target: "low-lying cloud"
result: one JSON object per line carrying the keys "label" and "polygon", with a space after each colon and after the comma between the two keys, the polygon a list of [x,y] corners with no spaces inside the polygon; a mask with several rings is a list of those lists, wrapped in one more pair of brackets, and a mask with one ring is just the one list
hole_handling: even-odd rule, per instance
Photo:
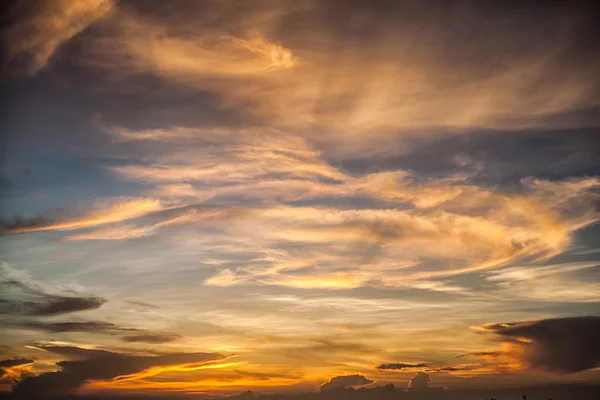
{"label": "low-lying cloud", "polygon": [[504,358],[511,360],[519,366],[526,369],[539,369],[557,373],[573,373],[595,368],[600,366],[600,316],[584,316],[582,317],[559,318],[531,321],[489,324],[479,327],[481,331],[493,334],[499,340],[505,344],[505,349],[499,352],[477,353],[471,353],[472,356],[478,354],[483,357]]}
{"label": "low-lying cloud", "polygon": [[423,372],[418,372],[409,382],[408,387],[411,389],[428,389],[429,387],[429,383],[431,380],[428,374]]}
{"label": "low-lying cloud", "polygon": [[347,388],[351,387],[368,385],[374,382],[374,381],[365,377],[366,376],[355,374],[357,375],[351,375],[337,376],[332,378],[327,382],[323,383],[319,388],[320,391],[324,391],[336,388],[343,387]]}
{"label": "low-lying cloud", "polygon": [[68,360],[58,362],[57,366],[61,369],[55,372],[47,372],[36,376],[26,377],[14,385],[13,391],[16,395],[25,396],[31,396],[73,393],[77,389],[86,382],[97,380],[109,380],[121,376],[134,374],[154,367],[204,363],[224,358],[220,353],[175,353],[153,356],[144,356],[112,352],[103,350],[87,349],[69,346],[62,347],[56,346],[40,346],[41,349],[68,358]]}

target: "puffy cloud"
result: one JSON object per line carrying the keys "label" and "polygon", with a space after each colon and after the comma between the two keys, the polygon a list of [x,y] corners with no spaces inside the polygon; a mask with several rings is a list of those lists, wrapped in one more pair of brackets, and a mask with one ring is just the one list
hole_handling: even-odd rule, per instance
{"label": "puffy cloud", "polygon": [[428,389],[429,387],[429,383],[431,380],[428,374],[423,372],[418,372],[409,382],[408,387],[411,389]]}
{"label": "puffy cloud", "polygon": [[[42,349],[70,359],[56,363],[61,370],[53,372],[48,372],[35,376],[26,377],[21,380],[13,387],[13,391],[16,395],[29,396],[71,393],[85,383],[90,381],[101,380],[105,381],[122,376],[134,374],[156,367],[173,366],[187,364],[199,364],[224,358],[219,353],[173,353],[154,356],[144,356],[110,352],[104,350],[86,349],[75,347],[39,346]],[[161,371],[154,371],[153,374],[159,373]]]}
{"label": "puffy cloud", "polygon": [[572,373],[591,369],[600,366],[600,343],[597,339],[600,335],[600,317],[594,316],[587,316],[583,317],[559,318],[532,321],[489,324],[478,327],[481,331],[493,334],[506,345],[503,351],[498,352],[471,354],[484,357],[490,356],[501,361],[505,359],[511,360],[517,367],[529,369],[540,369],[558,373]]}
{"label": "puffy cloud", "polygon": [[20,0],[11,10],[15,20],[1,34],[3,47],[6,51],[6,60],[10,63],[10,67],[18,72],[34,74],[45,66],[58,48],[100,18],[107,14],[113,6],[113,0],[79,0],[75,2],[68,0],[58,0],[50,2],[31,0]]}
{"label": "puffy cloud", "polygon": [[349,375],[337,376],[332,378],[327,382],[323,383],[319,388],[320,391],[324,391],[336,388],[343,387],[347,388],[357,386],[362,386],[370,384],[374,382],[374,381],[365,377],[366,376],[355,374],[357,375]]}

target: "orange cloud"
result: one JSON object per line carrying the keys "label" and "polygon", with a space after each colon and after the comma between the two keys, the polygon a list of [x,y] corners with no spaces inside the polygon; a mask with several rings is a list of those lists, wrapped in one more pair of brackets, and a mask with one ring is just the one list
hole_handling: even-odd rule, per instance
{"label": "orange cloud", "polygon": [[117,202],[106,206],[99,206],[94,210],[83,216],[72,220],[47,224],[38,224],[37,226],[8,228],[9,233],[23,233],[43,231],[64,230],[74,230],[123,221],[135,218],[164,209],[164,207],[158,199],[134,199]]}

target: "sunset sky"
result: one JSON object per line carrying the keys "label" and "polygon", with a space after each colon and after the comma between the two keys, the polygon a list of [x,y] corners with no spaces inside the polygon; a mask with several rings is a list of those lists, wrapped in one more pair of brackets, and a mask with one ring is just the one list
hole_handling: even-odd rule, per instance
{"label": "sunset sky", "polygon": [[4,15],[2,81],[0,197],[0,389],[22,393],[165,392],[231,394],[250,389],[258,393],[316,391],[321,385],[369,387],[391,383],[405,388],[413,377],[429,375],[430,385],[449,389],[503,387],[551,383],[600,383],[600,63],[598,15],[583,2],[459,1],[225,0],[24,0],[11,2]]}

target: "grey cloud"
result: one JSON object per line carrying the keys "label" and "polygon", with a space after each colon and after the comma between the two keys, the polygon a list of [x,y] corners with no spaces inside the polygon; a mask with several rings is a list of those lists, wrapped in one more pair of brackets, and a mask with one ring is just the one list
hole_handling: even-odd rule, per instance
{"label": "grey cloud", "polygon": [[161,366],[194,363],[202,363],[223,358],[222,354],[214,353],[173,353],[155,356],[143,356],[111,352],[103,350],[93,350],[71,347],[43,346],[42,349],[71,359],[58,362],[59,371],[43,373],[39,375],[25,378],[13,386],[13,393],[19,396],[28,397],[44,394],[46,395],[71,393],[86,382],[94,380],[109,380],[118,376],[133,374],[155,366]]}
{"label": "grey cloud", "polygon": [[361,386],[370,384],[374,382],[374,381],[365,377],[366,376],[355,374],[357,375],[353,375],[337,376],[332,378],[327,382],[324,383],[318,388],[322,391],[328,390],[341,387],[346,387]]}
{"label": "grey cloud", "polygon": [[143,310],[154,309],[159,309],[160,307],[156,305],[140,301],[130,300],[125,302],[133,306],[134,306]]}
{"label": "grey cloud", "polygon": [[557,373],[572,373],[600,367],[600,316],[582,316],[582,317],[560,318],[530,321],[490,324],[480,327],[484,331],[496,335],[501,341],[510,343],[519,350],[513,354],[509,350],[501,353],[504,355],[517,358],[533,369],[541,369]]}
{"label": "grey cloud", "polygon": [[17,217],[0,219],[0,236],[6,235],[25,230],[33,229],[42,227],[50,225],[57,222],[58,218],[54,216],[40,215],[32,217],[26,218],[18,216]]}
{"label": "grey cloud", "polygon": [[139,342],[153,344],[158,344],[170,342],[178,339],[182,336],[174,333],[162,332],[146,332],[141,334],[126,336],[122,337],[122,340],[128,342]]}
{"label": "grey cloud", "polygon": [[431,380],[428,374],[423,372],[419,372],[410,380],[408,385],[410,389],[425,389],[429,388],[429,383]]}
{"label": "grey cloud", "polygon": [[76,332],[103,333],[112,333],[120,331],[119,327],[113,323],[98,321],[68,322],[52,322],[28,321],[20,324],[21,327],[32,329],[53,333]]}
{"label": "grey cloud", "polygon": [[66,296],[48,293],[41,288],[34,287],[31,283],[20,280],[13,276],[14,272],[10,267],[4,265],[0,270],[0,286],[4,289],[3,298],[0,296],[0,314],[39,316],[52,316],[59,315],[81,311],[97,309],[107,302],[107,299],[95,296]]}
{"label": "grey cloud", "polygon": [[49,316],[75,312],[80,311],[96,309],[103,305],[107,300],[100,297],[67,297],[47,295],[49,299],[44,303],[25,303],[29,310],[27,314],[37,316]]}
{"label": "grey cloud", "polygon": [[25,328],[38,330],[53,333],[78,332],[113,335],[122,335],[121,340],[128,342],[134,342],[156,344],[171,342],[179,339],[181,335],[174,333],[167,332],[151,331],[142,329],[122,327],[113,323],[102,321],[78,321],[56,322],[29,321],[18,324]]}
{"label": "grey cloud", "polygon": [[382,364],[376,367],[376,369],[385,370],[400,370],[410,368],[423,368],[427,367],[427,365],[422,363],[417,364],[395,363],[391,363],[389,364]]}

